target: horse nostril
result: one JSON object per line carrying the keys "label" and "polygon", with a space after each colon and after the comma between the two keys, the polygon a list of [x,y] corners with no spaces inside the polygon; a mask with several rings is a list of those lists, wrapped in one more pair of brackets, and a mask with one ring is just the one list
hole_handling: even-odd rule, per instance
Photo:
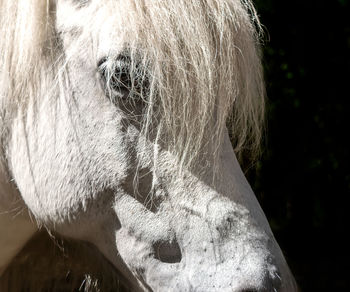
{"label": "horse nostril", "polygon": [[155,258],[165,263],[176,263],[180,262],[182,257],[180,248],[176,240],[172,240],[174,241],[160,241],[156,242],[153,246],[155,255]]}

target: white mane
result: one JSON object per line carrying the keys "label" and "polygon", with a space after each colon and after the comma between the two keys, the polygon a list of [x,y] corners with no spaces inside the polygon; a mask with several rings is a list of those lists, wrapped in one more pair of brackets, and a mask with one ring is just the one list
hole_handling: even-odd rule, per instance
{"label": "white mane", "polygon": [[[150,68],[150,90],[145,98],[148,105],[144,112],[143,132],[147,133],[151,124],[158,123],[158,137],[165,139],[170,150],[175,152],[184,164],[190,164],[198,154],[201,146],[205,140],[219,141],[227,120],[229,119],[235,150],[238,154],[243,150],[251,153],[253,158],[258,151],[264,113],[264,88],[260,61],[259,40],[261,29],[252,4],[246,0],[236,0],[222,1],[218,0],[194,1],[179,0],[175,1],[159,0],[155,1],[133,0],[131,1],[110,1],[110,5],[116,7],[110,11],[123,29],[121,36],[129,46],[131,59],[141,61],[145,67]],[[0,0],[0,49],[1,79],[3,83],[1,94],[1,110],[3,114],[11,107],[25,104],[28,98],[34,98],[45,81],[48,87],[53,85],[52,80],[59,70],[54,66],[62,55],[57,33],[54,29],[55,16],[55,1],[13,0]],[[79,43],[89,42],[89,31],[81,35]],[[107,16],[94,15],[93,5],[91,11],[97,24]],[[207,127],[213,119],[217,122],[215,127]]]}

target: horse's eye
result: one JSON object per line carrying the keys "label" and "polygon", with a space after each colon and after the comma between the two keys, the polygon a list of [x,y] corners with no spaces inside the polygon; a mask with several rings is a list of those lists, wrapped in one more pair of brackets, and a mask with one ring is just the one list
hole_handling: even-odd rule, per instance
{"label": "horse's eye", "polygon": [[123,98],[133,97],[133,98],[142,96],[145,93],[148,86],[148,79],[145,75],[144,71],[139,63],[133,62],[128,54],[121,54],[116,58],[104,58],[99,61],[98,65],[98,69],[103,81],[106,93],[112,97],[116,97]]}

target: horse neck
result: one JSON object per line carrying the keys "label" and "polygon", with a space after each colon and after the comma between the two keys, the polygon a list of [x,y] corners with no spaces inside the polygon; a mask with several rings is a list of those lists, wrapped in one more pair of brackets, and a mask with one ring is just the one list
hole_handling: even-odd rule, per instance
{"label": "horse neck", "polygon": [[[11,179],[7,165],[6,156],[5,137],[2,136],[0,148],[0,277],[8,265],[17,254],[24,246],[37,230],[36,224],[31,221],[29,214],[21,197],[16,187]],[[4,123],[0,130],[2,134],[5,133],[4,128]]]}

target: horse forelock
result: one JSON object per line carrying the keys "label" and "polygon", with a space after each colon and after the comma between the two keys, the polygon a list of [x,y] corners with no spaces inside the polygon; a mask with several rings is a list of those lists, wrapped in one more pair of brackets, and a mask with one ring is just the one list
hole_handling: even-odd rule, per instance
{"label": "horse forelock", "polygon": [[[252,156],[258,152],[262,129],[264,110],[264,89],[260,58],[259,41],[261,29],[252,4],[247,0],[214,0],[196,1],[180,0],[172,1],[164,0],[150,1],[142,0],[122,1],[110,0],[93,5],[94,1],[83,5],[92,12],[107,3],[116,7],[106,16],[115,18],[115,23],[120,25],[116,29],[130,52],[131,60],[135,59],[148,69],[151,79],[149,91],[143,98],[147,101],[144,113],[143,132],[147,133],[157,120],[159,137],[165,138],[169,148],[177,154],[183,164],[187,165],[194,161],[206,140],[219,141],[229,119],[236,153],[249,149]],[[47,72],[54,72],[55,59],[62,55],[61,49],[57,44],[57,31],[55,31],[55,1],[12,0],[0,0],[0,37],[1,62],[0,77],[2,84],[0,89],[2,108],[9,101],[14,100],[19,104],[25,103],[28,98],[35,98],[43,83],[43,76],[49,84],[51,76],[57,76],[57,72],[45,78]],[[82,42],[91,42],[91,34],[86,33],[76,37]],[[95,23],[90,23],[84,28],[94,27]]]}

